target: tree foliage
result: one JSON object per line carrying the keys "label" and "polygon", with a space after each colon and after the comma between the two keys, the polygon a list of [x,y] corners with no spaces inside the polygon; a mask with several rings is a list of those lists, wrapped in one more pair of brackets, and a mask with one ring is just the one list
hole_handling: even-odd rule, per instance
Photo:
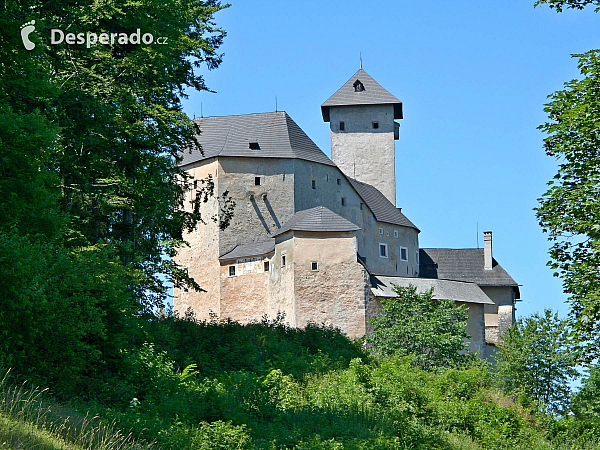
{"label": "tree foliage", "polygon": [[587,5],[596,5],[596,12],[600,11],[600,0],[538,0],[535,4],[536,7],[541,4],[547,4],[550,8],[554,9],[558,12],[563,12],[563,9],[576,9],[580,10],[584,9]]}
{"label": "tree foliage", "polygon": [[582,381],[582,385],[579,391],[573,395],[572,404],[571,408],[577,418],[595,422],[600,425],[600,366],[595,364],[588,372],[587,376]]}
{"label": "tree foliage", "polygon": [[367,337],[367,342],[376,356],[396,355],[407,356],[411,355],[416,366],[427,369],[459,366],[471,357],[465,351],[467,347],[465,339],[469,337],[466,331],[468,316],[465,304],[457,308],[453,300],[433,300],[433,290],[418,294],[414,285],[406,288],[395,286],[396,298],[382,298],[382,313],[369,320],[374,329]]}
{"label": "tree foliage", "polygon": [[[86,381],[104,371],[117,371],[124,350],[136,343],[136,320],[162,302],[166,295],[163,279],[195,288],[200,287],[169,258],[183,242],[183,231],[193,229],[202,218],[197,207],[183,209],[187,178],[177,166],[182,150],[198,147],[196,124],[182,112],[181,102],[186,89],[207,90],[200,68],[217,68],[223,56],[217,51],[226,33],[215,25],[213,15],[224,7],[216,0],[55,0],[5,0],[0,7],[0,274],[0,364],[10,365],[30,378],[62,390],[93,389]],[[102,45],[50,44],[50,30],[54,28],[73,33],[134,33],[138,29],[168,40],[165,45],[123,44]],[[21,38],[21,26],[35,19],[35,31],[29,35],[36,47],[26,51]],[[209,179],[197,196],[198,203],[217,193]],[[225,224],[230,219],[228,198],[220,198]]]}
{"label": "tree foliage", "polygon": [[564,411],[568,403],[570,394],[569,381],[577,376],[576,359],[569,342],[569,331],[568,322],[559,318],[558,314],[546,308],[543,317],[536,313],[518,321],[503,334],[497,357],[497,372],[502,385],[508,392],[523,394],[543,409],[555,412]]}
{"label": "tree foliage", "polygon": [[582,55],[576,55],[579,59],[579,65],[583,78],[566,83],[565,89],[550,95],[551,102],[545,108],[550,120],[539,128],[549,135],[544,142],[546,153],[560,161],[558,173],[549,183],[550,188],[540,200],[540,207],[536,209],[538,220],[552,243],[550,251],[551,260],[549,264],[563,280],[564,291],[570,296],[571,312],[576,331],[583,342],[589,341],[587,357],[593,358],[598,355],[597,346],[600,333],[600,51],[594,50]]}

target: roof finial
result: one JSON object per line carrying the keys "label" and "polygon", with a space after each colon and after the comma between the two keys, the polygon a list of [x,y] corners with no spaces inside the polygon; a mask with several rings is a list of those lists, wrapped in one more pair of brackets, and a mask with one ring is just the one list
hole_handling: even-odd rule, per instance
{"label": "roof finial", "polygon": [[359,52],[360,64],[360,69],[364,68],[363,67],[362,56],[362,52]]}
{"label": "roof finial", "polygon": [[201,118],[203,118],[203,104],[201,101]]}
{"label": "roof finial", "polygon": [[276,109],[275,107],[275,112],[278,112],[278,105],[277,96],[275,96],[275,103]]}

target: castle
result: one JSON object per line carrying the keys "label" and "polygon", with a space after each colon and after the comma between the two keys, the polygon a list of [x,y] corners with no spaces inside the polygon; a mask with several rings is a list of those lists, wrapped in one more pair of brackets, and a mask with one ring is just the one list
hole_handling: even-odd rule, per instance
{"label": "castle", "polygon": [[[339,328],[350,337],[362,336],[369,331],[368,319],[381,311],[381,298],[395,296],[392,287],[414,285],[420,292],[433,287],[435,299],[450,299],[468,306],[470,349],[488,357],[503,332],[515,319],[515,302],[520,298],[519,286],[492,256],[492,232],[484,233],[484,249],[419,248],[419,230],[396,205],[395,141],[399,139],[399,120],[403,118],[402,103],[361,68],[321,106],[323,120],[330,124],[331,160],[322,152],[285,111],[195,119],[202,133],[198,137],[204,151],[184,151],[181,164],[195,186],[187,194],[186,207],[191,209],[199,181],[212,176],[216,195],[229,194],[236,204],[230,226],[221,231],[217,223],[209,222],[184,236],[191,246],[180,249],[176,259],[203,288],[202,292],[174,289],[174,309],[182,314],[190,308],[201,320],[215,316],[245,322],[283,313],[290,326],[301,327],[310,322],[330,324]],[[201,205],[201,214],[205,217],[220,215],[220,203],[214,198]]]}

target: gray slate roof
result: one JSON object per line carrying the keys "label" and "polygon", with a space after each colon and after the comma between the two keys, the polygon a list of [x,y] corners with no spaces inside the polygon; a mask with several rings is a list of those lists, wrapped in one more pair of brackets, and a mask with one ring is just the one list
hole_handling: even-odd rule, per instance
{"label": "gray slate roof", "polygon": [[[403,119],[402,106],[402,102],[385,89],[361,68],[337,91],[326,101],[322,104],[321,108],[324,121],[328,123],[330,119],[329,112],[329,108],[333,106],[368,105],[390,104],[394,105],[394,119]],[[364,86],[364,91],[358,92],[355,91],[354,84],[358,79]]]}
{"label": "gray slate roof", "polygon": [[417,288],[417,292],[422,293],[427,291],[433,287],[433,298],[439,300],[451,300],[463,302],[485,304],[495,304],[483,291],[477,284],[473,283],[434,279],[399,277],[371,276],[372,290],[373,294],[378,297],[397,297],[396,293],[392,289],[394,284],[401,287],[407,287],[411,285]]}
{"label": "gray slate roof", "polygon": [[357,225],[345,219],[323,206],[319,206],[309,209],[300,211],[294,214],[277,232],[274,236],[280,235],[291,230],[298,231],[327,232],[345,232],[356,231],[360,229]]}
{"label": "gray slate roof", "polygon": [[219,260],[239,259],[244,258],[256,256],[265,255],[274,251],[275,243],[274,239],[270,239],[267,241],[257,243],[247,244],[240,244],[236,245],[233,249],[219,257]]}
{"label": "gray slate roof", "polygon": [[371,210],[378,221],[402,226],[411,227],[419,231],[420,231],[414,224],[377,189],[369,184],[363,183],[349,177],[348,179],[353,187]]}
{"label": "gray slate roof", "polygon": [[476,283],[481,286],[514,286],[518,288],[517,282],[493,259],[492,270],[485,270],[484,265],[484,249],[447,249],[443,248],[433,249],[420,249],[420,276],[426,278],[432,278],[461,281]]}
{"label": "gray slate roof", "polygon": [[[296,158],[326,164],[331,166],[335,165],[289,116],[285,111],[243,115],[207,117],[194,119],[202,131],[198,138],[203,150],[204,154],[197,150],[183,150],[183,159],[180,165],[184,166],[188,164],[218,156],[256,157],[275,158]],[[260,149],[249,149],[249,142],[257,142]]]}

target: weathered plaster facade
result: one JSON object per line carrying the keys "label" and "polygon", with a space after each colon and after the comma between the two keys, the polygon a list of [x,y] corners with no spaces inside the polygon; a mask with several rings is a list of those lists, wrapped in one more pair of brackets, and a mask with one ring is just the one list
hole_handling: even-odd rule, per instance
{"label": "weathered plaster facade", "polygon": [[[330,108],[331,153],[333,162],[348,176],[375,187],[380,191],[394,204],[396,203],[395,154],[395,142],[394,138],[395,128],[393,105],[361,105],[359,106],[338,106]],[[344,129],[339,129],[342,122]]]}

